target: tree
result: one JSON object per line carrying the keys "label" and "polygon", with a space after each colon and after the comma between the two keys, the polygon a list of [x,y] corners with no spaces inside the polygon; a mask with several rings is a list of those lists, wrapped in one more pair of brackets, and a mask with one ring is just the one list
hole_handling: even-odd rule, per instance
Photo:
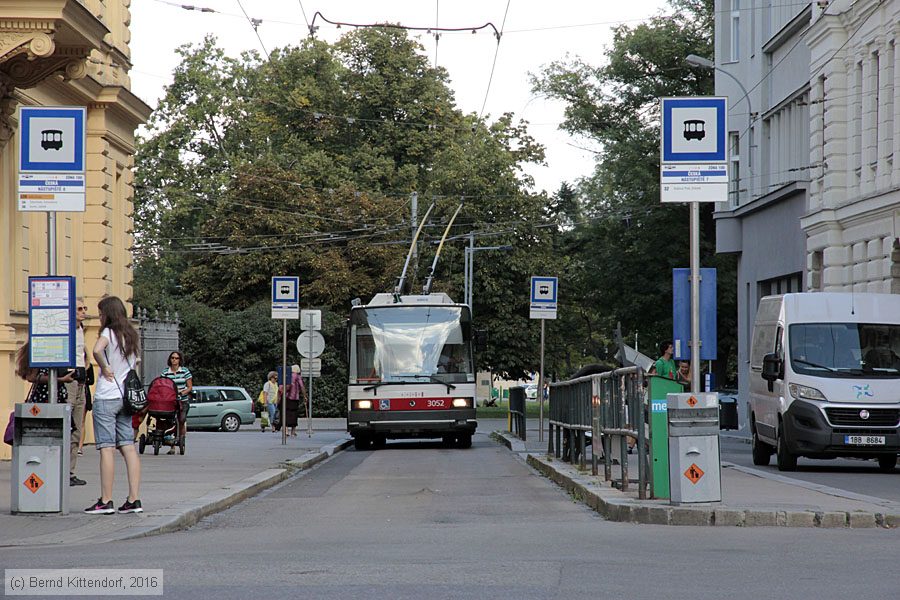
{"label": "tree", "polygon": [[[554,62],[532,79],[534,90],[566,102],[564,129],[594,139],[601,147],[594,173],[577,187],[586,219],[567,234],[582,264],[586,265],[579,303],[595,308],[600,329],[608,333],[620,320],[627,340],[638,332],[641,339],[658,341],[672,337],[671,268],[688,266],[688,218],[685,206],[659,205],[659,97],[712,95],[714,81],[711,71],[692,68],[683,62],[688,53],[713,56],[713,0],[670,0],[671,14],[660,14],[637,26],[622,25],[615,29],[612,46],[606,52],[607,63],[598,67],[579,59]],[[734,257],[715,254],[712,206],[702,205],[701,254],[704,265],[718,268],[719,358],[734,355],[736,324]],[[728,361],[720,359],[720,371]]]}
{"label": "tree", "polygon": [[[411,190],[438,202],[423,240],[421,263],[430,262],[433,244],[461,200],[465,206],[438,265],[434,289],[462,298],[462,244],[458,235],[475,231],[480,239],[515,246],[502,260],[478,263],[475,311],[478,326],[491,330],[492,348],[480,357],[482,364],[519,377],[532,368],[535,338],[527,319],[527,279],[539,266],[555,269],[544,197],[526,192],[530,181],[521,168],[524,162],[543,160],[543,149],[529,136],[526,124],[505,113],[491,122],[456,109],[445,71],[430,66],[420,46],[400,29],[354,30],[333,45],[310,38],[297,47],[275,50],[265,62],[253,53],[227,59],[212,39],[181,50],[183,61],[151,122],[151,135],[140,144],[137,161],[136,214],[139,250],[134,294],[141,304],[170,306],[190,299],[212,311],[248,310],[268,295],[271,275],[298,273],[303,301],[343,315],[352,299],[392,289],[409,245],[408,197]],[[225,313],[196,311],[198,318],[225,319]]]}

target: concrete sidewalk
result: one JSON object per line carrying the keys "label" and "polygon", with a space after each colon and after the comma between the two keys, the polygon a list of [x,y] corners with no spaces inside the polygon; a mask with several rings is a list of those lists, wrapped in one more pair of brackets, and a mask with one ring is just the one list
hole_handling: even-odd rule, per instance
{"label": "concrete sidewalk", "polygon": [[[302,422],[297,437],[289,437],[286,445],[281,445],[281,433],[261,432],[258,426],[245,426],[235,433],[189,431],[185,455],[167,455],[165,447],[157,457],[150,447],[142,456],[141,500],[145,512],[141,514],[90,515],[82,513],[99,497],[99,455],[93,446],[85,446],[77,465],[77,475],[88,482],[86,486],[69,487],[69,514],[10,514],[11,461],[0,461],[0,547],[29,545],[95,543],[157,534],[189,527],[205,516],[225,509],[281,482],[300,470],[307,469],[351,444],[344,419],[313,419],[313,436],[307,436],[306,421]],[[127,491],[124,461],[117,451],[113,501],[117,507],[126,499]]]}
{"label": "concrete sidewalk", "polygon": [[[900,528],[900,503],[823,486],[728,463],[722,463],[722,502],[707,503],[672,505],[669,500],[639,500],[635,484],[631,486],[634,491],[622,492],[603,479],[601,464],[599,476],[591,476],[589,454],[586,471],[547,454],[547,440],[538,442],[538,430],[527,430],[528,441],[524,442],[505,431],[497,431],[493,437],[524,458],[528,464],[609,520],[625,522],[668,525],[725,526],[851,527],[855,528],[872,527]],[[637,479],[636,454],[629,457],[630,479]],[[618,475],[618,468],[614,466],[614,476]]]}

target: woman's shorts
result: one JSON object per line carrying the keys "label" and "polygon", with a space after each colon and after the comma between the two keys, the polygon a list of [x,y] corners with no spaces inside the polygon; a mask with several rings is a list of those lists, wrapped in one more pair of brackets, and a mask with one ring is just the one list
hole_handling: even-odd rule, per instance
{"label": "woman's shorts", "polygon": [[103,399],[93,398],[93,420],[95,441],[97,449],[109,447],[121,447],[133,444],[133,432],[131,415],[127,415],[123,409],[123,402],[121,398],[113,399]]}

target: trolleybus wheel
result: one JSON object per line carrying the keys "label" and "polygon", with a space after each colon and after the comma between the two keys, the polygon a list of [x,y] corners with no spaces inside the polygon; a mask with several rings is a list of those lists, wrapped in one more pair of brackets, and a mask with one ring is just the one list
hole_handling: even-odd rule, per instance
{"label": "trolleybus wheel", "polygon": [[470,448],[472,444],[472,434],[459,434],[456,439],[457,448],[463,449]]}

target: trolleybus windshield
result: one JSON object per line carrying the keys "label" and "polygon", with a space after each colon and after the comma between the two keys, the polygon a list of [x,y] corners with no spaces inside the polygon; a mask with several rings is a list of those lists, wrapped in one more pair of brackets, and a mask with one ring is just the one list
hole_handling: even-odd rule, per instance
{"label": "trolleybus windshield", "polygon": [[353,310],[351,317],[351,346],[350,383],[395,382],[428,382],[437,379],[447,382],[474,382],[474,372],[470,350],[471,328],[468,311],[458,306],[425,306],[390,305]]}

